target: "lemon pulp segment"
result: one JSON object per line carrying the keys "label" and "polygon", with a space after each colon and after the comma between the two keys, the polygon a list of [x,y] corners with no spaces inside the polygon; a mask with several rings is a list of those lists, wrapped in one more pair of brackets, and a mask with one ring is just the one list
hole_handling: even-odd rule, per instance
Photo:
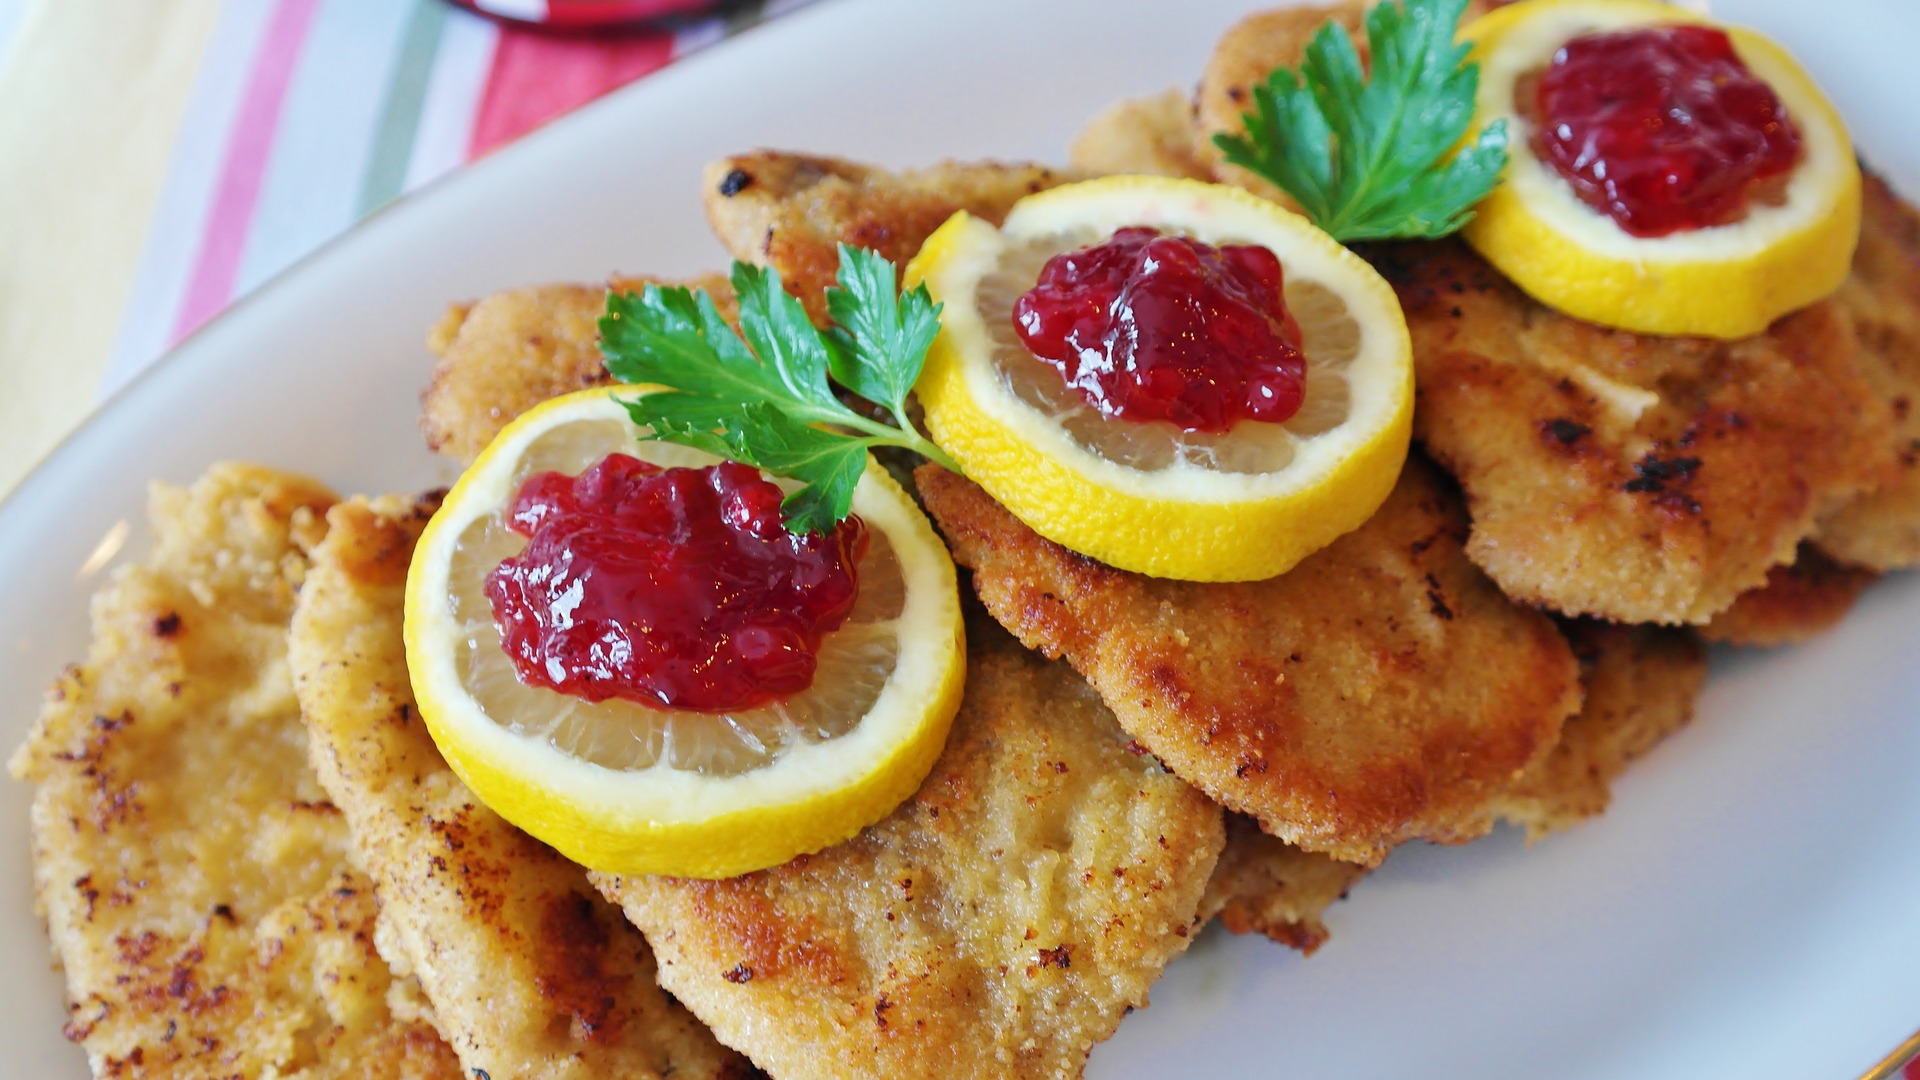
{"label": "lemon pulp segment", "polygon": [[1738,338],[1760,333],[1772,320],[1831,294],[1847,274],[1859,229],[1862,184],[1845,125],[1825,97],[1787,51],[1760,34],[1724,26],[1743,62],[1773,89],[1800,130],[1803,153],[1778,204],[1755,203],[1740,221],[1649,238],[1633,236],[1578,198],[1570,184],[1530,150],[1531,127],[1514,95],[1524,75],[1545,66],[1568,39],[1585,34],[1675,23],[1719,24],[1680,8],[1644,0],[1534,0],[1495,11],[1463,28],[1480,71],[1474,128],[1505,118],[1512,150],[1501,183],[1478,205],[1462,236],[1522,289],[1543,303],[1583,320],[1650,334]]}
{"label": "lemon pulp segment", "polygon": [[[942,328],[917,388],[932,435],[977,483],[1044,537],[1125,570],[1193,580],[1245,580],[1274,576],[1365,520],[1385,498],[1406,456],[1413,402],[1410,351],[1405,323],[1393,291],[1368,265],[1301,217],[1253,195],[1217,185],[1155,177],[1113,177],[1057,188],[1018,202],[1000,229],[961,213],[932,235],[907,272],[943,303]],[[1187,433],[1168,423],[1109,420],[1067,387],[1058,372],[1029,354],[1011,325],[1011,307],[1051,255],[1105,240],[1117,228],[1144,224],[1213,244],[1258,244],[1275,252],[1284,267],[1286,304],[1302,327],[1308,387],[1301,410],[1285,424],[1243,422],[1220,434]]]}
{"label": "lemon pulp segment", "polygon": [[914,790],[937,754],[957,706],[964,658],[953,566],[929,524],[883,469],[869,467],[855,492],[854,509],[868,524],[872,541],[860,567],[861,593],[848,622],[824,639],[812,688],[772,705],[728,714],[663,711],[619,700],[591,703],[519,682],[501,648],[481,582],[488,571],[523,542],[501,524],[500,514],[527,475],[546,470],[576,473],[611,451],[625,452],[663,466],[700,466],[716,460],[697,451],[662,443],[641,443],[617,397],[636,392],[617,388],[585,391],[541,405],[505,429],[462,477],[422,536],[409,573],[406,622],[409,665],[423,716],[449,762],[490,807],[576,861],[600,870],[712,877],[747,872],[838,841],[882,816]]}

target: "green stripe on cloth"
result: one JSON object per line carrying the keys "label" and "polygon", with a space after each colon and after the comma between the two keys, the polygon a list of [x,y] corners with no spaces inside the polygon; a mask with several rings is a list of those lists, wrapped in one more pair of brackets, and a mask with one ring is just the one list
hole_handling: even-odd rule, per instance
{"label": "green stripe on cloth", "polygon": [[435,60],[448,14],[447,5],[441,0],[415,0],[394,67],[359,198],[358,213],[363,217],[402,194]]}

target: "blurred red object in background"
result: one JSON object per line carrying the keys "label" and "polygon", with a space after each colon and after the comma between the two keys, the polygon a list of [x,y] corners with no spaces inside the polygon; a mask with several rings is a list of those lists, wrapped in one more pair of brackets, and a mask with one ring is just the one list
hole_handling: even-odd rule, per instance
{"label": "blurred red object in background", "polygon": [[704,14],[726,6],[721,0],[450,0],[455,4],[493,18],[522,25],[565,31],[586,31],[645,25],[675,18]]}

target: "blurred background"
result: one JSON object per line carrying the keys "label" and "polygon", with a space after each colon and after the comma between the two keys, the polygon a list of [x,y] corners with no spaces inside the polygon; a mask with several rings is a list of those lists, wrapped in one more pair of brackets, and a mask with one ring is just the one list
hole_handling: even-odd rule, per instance
{"label": "blurred background", "polygon": [[[379,208],[605,94],[703,48],[801,7],[810,0],[728,0],[720,7],[610,34],[554,34],[489,20],[444,0],[0,0],[0,242],[0,498],[97,405],[214,315]],[[1920,37],[1920,0],[1844,0],[1832,5],[1779,0],[1683,0],[1795,43],[1803,61],[1823,78],[1875,165],[1911,195],[1920,192],[1920,143],[1912,139],[1911,102],[1920,101],[1920,65],[1909,62]],[[710,0],[461,0],[523,14],[706,3]],[[1882,31],[1870,36],[1823,32],[1835,14]]]}
{"label": "blurred background", "polygon": [[[792,0],[462,0],[497,12],[575,22],[608,11],[630,15],[617,32],[557,33],[487,18],[443,0],[0,0],[0,251],[0,497],[100,402],[229,305],[382,206],[618,87],[807,2]],[[683,13],[634,25],[633,11]]]}

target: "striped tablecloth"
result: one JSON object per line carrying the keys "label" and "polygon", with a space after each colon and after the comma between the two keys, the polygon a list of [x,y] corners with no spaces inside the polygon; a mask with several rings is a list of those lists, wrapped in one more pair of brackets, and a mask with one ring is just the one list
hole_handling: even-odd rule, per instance
{"label": "striped tablecloth", "polygon": [[234,301],[382,206],[567,111],[805,0],[735,3],[723,14],[618,37],[561,37],[505,27],[438,0],[0,0],[0,176],[0,387],[0,494],[6,491],[97,403]]}

